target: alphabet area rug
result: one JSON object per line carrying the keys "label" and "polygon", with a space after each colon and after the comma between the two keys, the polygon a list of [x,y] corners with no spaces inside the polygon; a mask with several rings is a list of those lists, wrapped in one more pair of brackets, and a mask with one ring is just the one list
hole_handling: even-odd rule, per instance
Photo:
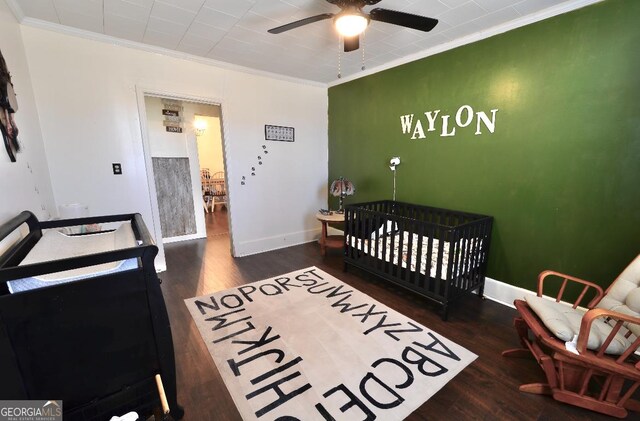
{"label": "alphabet area rug", "polygon": [[244,420],[294,421],[299,420],[402,420],[421,405],[478,356],[315,267],[311,267],[210,295],[184,300],[231,395]]}

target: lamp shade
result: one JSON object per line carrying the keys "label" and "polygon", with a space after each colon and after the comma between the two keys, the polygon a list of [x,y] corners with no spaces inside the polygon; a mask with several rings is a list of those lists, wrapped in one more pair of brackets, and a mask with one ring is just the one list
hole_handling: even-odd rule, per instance
{"label": "lamp shade", "polygon": [[335,20],[335,26],[339,34],[346,37],[356,36],[362,33],[367,27],[369,23],[368,17],[361,13],[356,11],[352,11],[347,13],[342,13],[337,16]]}
{"label": "lamp shade", "polygon": [[330,195],[337,197],[341,197],[353,195],[355,192],[355,188],[352,182],[341,177],[333,181],[330,187]]}

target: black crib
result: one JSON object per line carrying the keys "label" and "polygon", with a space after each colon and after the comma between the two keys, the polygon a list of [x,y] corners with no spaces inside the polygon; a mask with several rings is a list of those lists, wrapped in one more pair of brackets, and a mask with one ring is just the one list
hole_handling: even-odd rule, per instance
{"label": "black crib", "polygon": [[479,296],[483,294],[493,218],[489,216],[386,200],[349,205],[345,209],[345,250],[344,254],[345,270],[349,264],[355,266],[417,293],[442,305],[442,319],[447,320],[449,304],[462,295],[478,289]]}
{"label": "black crib", "polygon": [[[158,250],[139,214],[130,214],[41,222],[30,212],[25,211],[0,227],[0,241],[24,225],[28,227],[28,234],[0,255],[0,399],[63,400],[64,420],[100,421],[135,410],[142,414],[150,413],[161,404],[154,376],[160,373],[171,412],[175,419],[182,418],[183,410],[177,403],[176,372],[170,323],[153,262]],[[44,230],[87,224],[118,222],[129,221],[140,246],[22,266],[18,265],[41,238]],[[138,268],[11,294],[7,287],[6,281],[132,258],[137,258]]]}

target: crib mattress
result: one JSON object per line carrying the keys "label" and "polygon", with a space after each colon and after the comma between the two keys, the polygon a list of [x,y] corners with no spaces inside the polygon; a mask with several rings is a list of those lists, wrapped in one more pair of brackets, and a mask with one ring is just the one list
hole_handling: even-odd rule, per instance
{"label": "crib mattress", "polygon": [[[57,260],[133,247],[139,245],[129,222],[123,224],[114,231],[78,236],[70,236],[55,230],[47,231],[31,250],[19,265],[25,265]],[[8,289],[12,293],[84,279],[90,278],[122,271],[138,268],[138,258],[128,259],[32,277],[14,280],[7,282]]]}
{"label": "crib mattress", "polygon": [[[421,274],[427,274],[427,262],[429,262],[429,276],[436,279],[437,271],[438,255],[441,242],[437,239],[431,239],[432,243],[431,256],[428,256],[430,237],[422,236],[422,248],[418,251],[419,234],[404,232],[379,237],[377,241],[373,238],[369,240],[348,236],[347,241],[351,246],[378,259],[398,265],[398,260],[401,255],[401,264],[404,269],[408,267],[409,255],[411,263],[410,270],[415,273],[419,254],[421,256],[419,269]],[[451,242],[443,241],[442,261],[440,279],[446,280]],[[465,264],[458,264],[452,271],[453,276],[459,276],[479,266],[479,262],[473,265],[470,261]],[[471,240],[471,247],[482,245],[482,239],[475,238]],[[412,247],[409,251],[409,238],[412,234]],[[400,251],[400,239],[402,235],[402,251]],[[462,248],[457,246],[457,253],[461,252]]]}

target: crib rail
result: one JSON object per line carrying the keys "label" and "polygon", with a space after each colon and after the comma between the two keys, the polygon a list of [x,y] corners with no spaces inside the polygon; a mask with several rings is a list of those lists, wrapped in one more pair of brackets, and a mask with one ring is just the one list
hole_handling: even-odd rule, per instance
{"label": "crib rail", "polygon": [[483,291],[493,218],[483,215],[392,201],[378,201],[351,205],[345,207],[345,264],[356,266],[422,295],[441,304],[443,308],[443,318],[446,318],[449,303],[464,294],[477,289],[481,296]]}
{"label": "crib rail", "polygon": [[[20,214],[0,227],[0,242],[26,223],[29,229],[28,234],[17,242],[12,248],[0,257],[0,296],[7,293],[6,281],[36,276],[132,258],[141,258],[141,267],[152,268],[158,250],[140,214],[123,214],[38,222],[34,214],[28,211],[24,211]],[[29,251],[42,236],[42,230],[91,224],[117,222],[130,221],[135,237],[142,242],[140,246],[106,252],[91,254],[70,258],[19,266],[18,265]]]}

